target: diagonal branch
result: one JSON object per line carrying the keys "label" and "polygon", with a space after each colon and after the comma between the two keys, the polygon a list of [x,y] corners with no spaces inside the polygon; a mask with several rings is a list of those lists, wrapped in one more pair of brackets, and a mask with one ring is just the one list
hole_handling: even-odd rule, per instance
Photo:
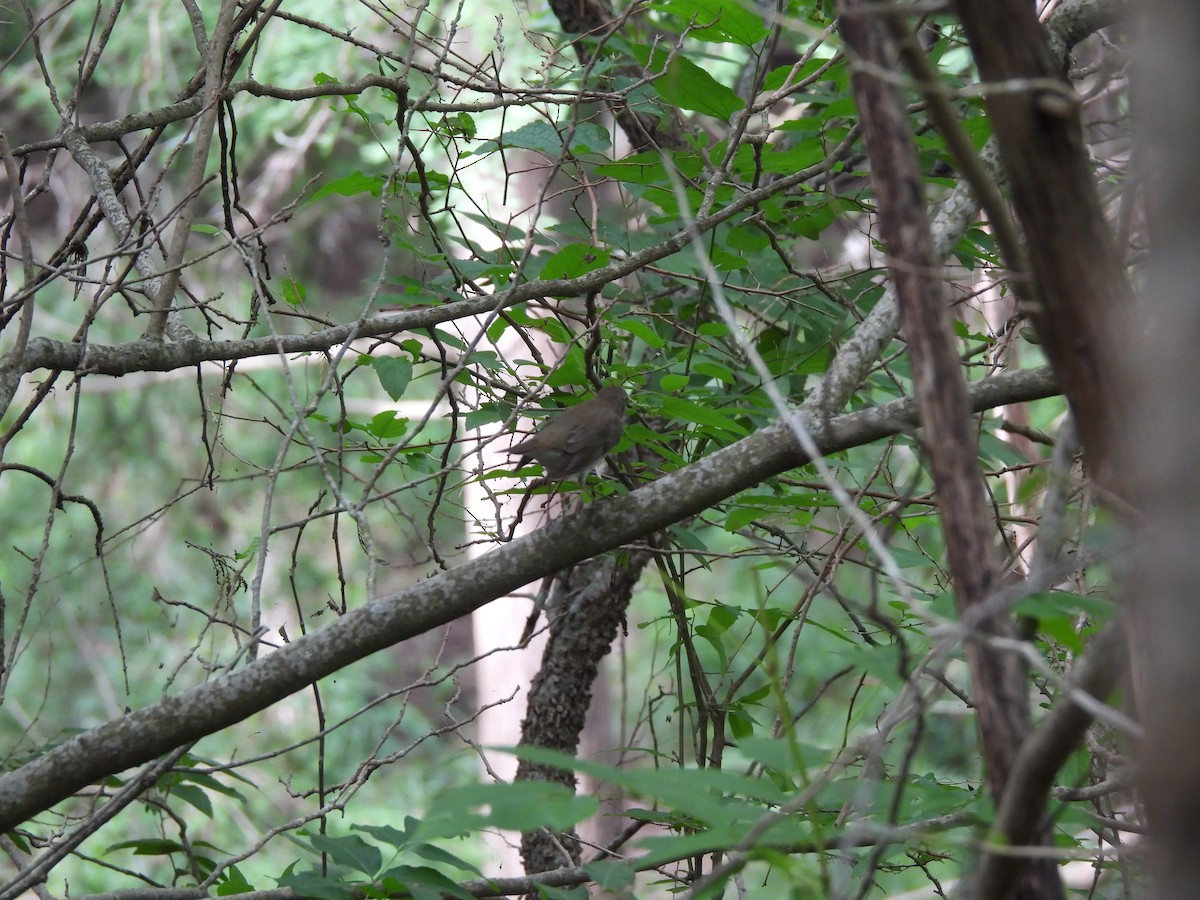
{"label": "diagonal branch", "polygon": [[[784,424],[778,423],[622,497],[591,504],[577,514],[565,516],[486,555],[399,592],[369,602],[321,630],[305,636],[236,671],[79,734],[35,760],[0,777],[0,832],[8,831],[98,779],[145,762],[177,746],[228,727],[368,655],[456,619],[536,579],[645,536],[718,503],[744,489],[805,462]],[[915,428],[916,402],[906,399],[827,420],[808,422],[821,453],[837,452]],[[972,384],[968,395],[975,411],[1055,395],[1058,391],[1050,371],[1041,368],[997,376]]]}

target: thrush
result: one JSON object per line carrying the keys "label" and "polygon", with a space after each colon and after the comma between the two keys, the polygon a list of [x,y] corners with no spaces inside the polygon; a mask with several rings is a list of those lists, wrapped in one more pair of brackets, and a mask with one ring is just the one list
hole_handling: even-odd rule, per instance
{"label": "thrush", "polygon": [[509,448],[508,453],[526,458],[532,457],[544,467],[546,478],[552,480],[564,479],[592,468],[618,443],[624,430],[627,394],[621,387],[609,385],[603,388],[592,398],[558,413],[531,437]]}

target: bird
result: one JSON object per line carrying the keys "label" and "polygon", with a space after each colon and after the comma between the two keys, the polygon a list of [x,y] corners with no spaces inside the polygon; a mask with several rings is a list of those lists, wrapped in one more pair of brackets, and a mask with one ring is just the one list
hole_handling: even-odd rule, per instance
{"label": "bird", "polygon": [[592,398],[560,412],[529,438],[509,448],[507,454],[524,457],[520,463],[530,456],[543,466],[547,480],[561,480],[591,469],[619,442],[624,430],[628,394],[620,386],[610,385],[604,387]]}

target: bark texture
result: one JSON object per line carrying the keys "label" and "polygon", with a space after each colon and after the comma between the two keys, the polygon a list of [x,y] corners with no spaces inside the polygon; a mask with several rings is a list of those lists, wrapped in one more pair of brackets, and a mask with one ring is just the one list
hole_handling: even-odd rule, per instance
{"label": "bark texture", "polygon": [[1123,417],[1124,403],[1110,335],[1128,333],[1121,323],[1129,314],[1131,299],[1122,254],[1118,253],[1095,188],[1095,178],[1084,141],[1077,96],[1051,51],[1032,4],[1021,0],[958,0],[956,5],[984,83],[994,85],[985,98],[1019,218],[1027,240],[1030,272],[1014,276],[1029,279],[1036,301],[1027,309],[1074,412],[1083,447],[1094,477],[1107,489],[1117,488],[1112,448]]}
{"label": "bark texture", "polygon": [[[575,756],[591,700],[592,688],[602,659],[610,650],[624,619],[633,588],[651,555],[643,551],[632,554],[616,554],[594,559],[572,569],[557,582],[549,605],[550,635],[539,671],[532,684],[522,732],[521,744],[552,748]],[[522,835],[521,849],[527,875],[581,863],[574,834],[551,835],[539,830]],[[517,779],[556,782],[575,790],[573,772],[523,760],[518,767]]]}
{"label": "bark texture", "polygon": [[[881,73],[896,72],[897,51],[884,20],[885,6],[870,0],[846,0],[843,5],[843,34],[855,61],[853,84],[869,156],[880,225],[911,365],[924,439],[922,445],[934,481],[958,608],[967,638],[965,646],[986,767],[988,791],[999,803],[1030,725],[1024,671],[1015,654],[988,643],[990,637],[1012,638],[1013,626],[1003,607],[992,602],[1003,581],[1002,559],[979,466],[977,446],[964,377],[950,323],[942,266],[934,254],[921,173],[906,108],[895,78],[881,77]],[[1059,897],[1063,891],[1054,861],[1012,858],[1010,864],[1019,871],[1020,897]]]}
{"label": "bark texture", "polygon": [[1152,833],[1150,862],[1157,883],[1154,897],[1191,898],[1200,883],[1200,664],[1199,554],[1196,545],[1200,505],[1200,418],[1196,410],[1200,386],[1200,175],[1195,156],[1200,137],[1196,98],[1200,89],[1200,7],[1188,0],[1152,0],[1145,5],[1146,25],[1140,55],[1138,105],[1144,117],[1146,159],[1141,167],[1149,174],[1154,252],[1143,302],[1144,322],[1126,345],[1124,374],[1137,388],[1136,412],[1123,449],[1126,470],[1135,474],[1130,496],[1137,498],[1142,525],[1137,536],[1135,565],[1125,589],[1140,630],[1134,641],[1143,669],[1138,701],[1146,733],[1140,769],[1142,792]]}

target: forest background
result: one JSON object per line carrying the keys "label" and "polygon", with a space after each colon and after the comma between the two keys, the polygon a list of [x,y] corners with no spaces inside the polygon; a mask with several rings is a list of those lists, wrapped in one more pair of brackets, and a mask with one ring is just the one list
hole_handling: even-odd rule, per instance
{"label": "forest background", "polygon": [[[965,896],[1186,896],[1200,878],[1194,806],[1200,789],[1195,527],[1200,501],[1196,273],[1199,12],[1177,0],[917,3],[703,0],[360,4],[245,2],[65,3],[0,7],[0,625],[0,898],[137,891],[138,900],[183,900],[256,891],[256,896]],[[548,485],[503,452],[520,435],[611,382],[630,391],[630,417],[606,476]]]}

